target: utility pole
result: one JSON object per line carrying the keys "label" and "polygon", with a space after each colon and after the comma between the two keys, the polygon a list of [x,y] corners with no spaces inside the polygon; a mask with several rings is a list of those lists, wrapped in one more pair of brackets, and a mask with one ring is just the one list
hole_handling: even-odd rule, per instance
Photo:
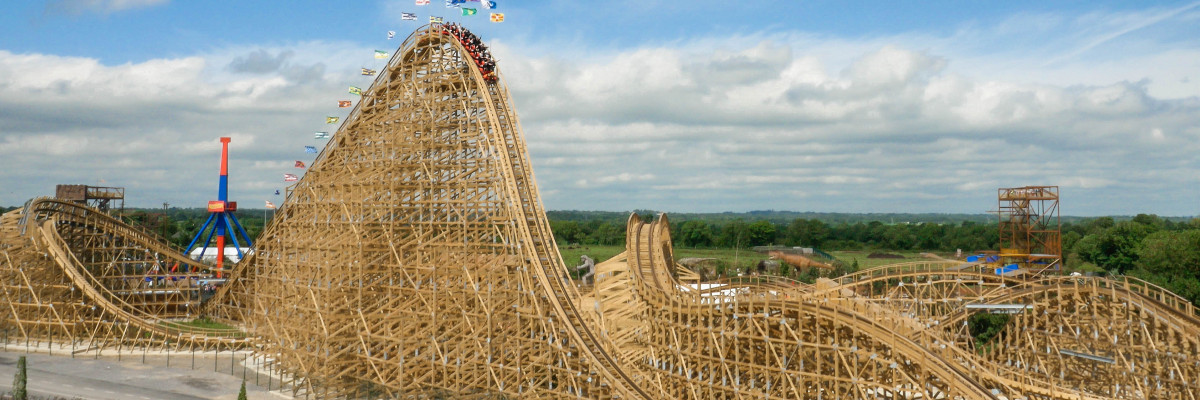
{"label": "utility pole", "polygon": [[167,238],[168,226],[170,222],[168,214],[169,202],[163,202],[163,208],[162,231],[162,236],[165,240]]}

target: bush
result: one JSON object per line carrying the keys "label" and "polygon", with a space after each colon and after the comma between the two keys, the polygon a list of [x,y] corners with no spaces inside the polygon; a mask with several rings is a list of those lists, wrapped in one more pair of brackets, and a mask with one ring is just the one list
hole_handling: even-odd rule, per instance
{"label": "bush", "polygon": [[26,356],[20,356],[17,365],[17,371],[14,378],[13,387],[13,400],[27,400],[27,394],[26,386],[27,380],[27,365]]}

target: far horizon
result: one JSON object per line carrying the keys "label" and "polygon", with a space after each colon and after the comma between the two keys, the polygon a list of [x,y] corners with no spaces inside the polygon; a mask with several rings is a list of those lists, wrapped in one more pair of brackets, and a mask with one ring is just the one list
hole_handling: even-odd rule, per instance
{"label": "far horizon", "polygon": [[[915,216],[925,215],[936,216],[963,216],[974,217],[983,216],[995,219],[995,214],[990,212],[968,213],[922,212],[852,212],[812,211],[776,210],[721,211],[707,212],[660,210],[647,208],[635,208],[627,210],[590,210],[568,209],[547,209],[547,213],[565,213],[569,212],[590,213],[620,213],[627,214],[636,212],[649,211],[671,215],[718,215],[722,214],[749,215],[758,213],[805,214],[835,215],[892,216],[910,215]],[[1109,217],[1117,219],[1131,219],[1140,214],[1153,215],[1163,219],[1175,221],[1186,221],[1196,218],[1200,218],[1200,215],[1165,215],[1140,212],[1127,214],[1087,215],[1059,215],[1064,219],[1089,219]],[[246,207],[239,202],[239,212],[266,212],[272,209],[259,207]],[[191,210],[202,211],[207,209],[203,206],[193,207],[184,207],[171,204],[169,210]],[[126,210],[140,210],[147,211],[162,210],[162,207],[126,206]],[[22,205],[0,206],[1,207],[16,208]],[[276,203],[278,207],[283,203]]]}

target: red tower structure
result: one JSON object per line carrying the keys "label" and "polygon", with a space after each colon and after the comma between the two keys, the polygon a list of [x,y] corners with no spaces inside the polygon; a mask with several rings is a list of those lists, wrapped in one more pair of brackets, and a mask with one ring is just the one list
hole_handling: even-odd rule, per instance
{"label": "red tower structure", "polygon": [[1059,214],[1059,188],[1055,186],[1028,186],[1015,188],[998,188],[999,243],[1000,247],[999,256],[1004,267],[997,269],[997,273],[1014,273],[1020,270],[1030,273],[1039,274],[1051,268],[1058,269],[1061,265],[1061,222]]}
{"label": "red tower structure", "polygon": [[215,235],[217,243],[217,253],[216,278],[222,278],[225,244],[225,239],[227,235],[231,238],[239,257],[244,258],[238,238],[239,232],[247,247],[252,245],[250,239],[238,221],[234,213],[237,209],[237,203],[228,201],[228,148],[231,138],[227,137],[221,137],[222,149],[220,165],[218,200],[208,202],[209,217],[188,246],[185,253],[190,253],[200,238],[208,231],[207,237],[204,244],[205,249],[200,252],[201,259]]}

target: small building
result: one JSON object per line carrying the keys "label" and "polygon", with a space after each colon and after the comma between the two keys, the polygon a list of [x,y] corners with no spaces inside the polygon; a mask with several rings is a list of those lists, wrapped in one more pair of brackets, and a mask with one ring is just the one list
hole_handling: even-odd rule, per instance
{"label": "small building", "polygon": [[124,187],[102,187],[73,184],[61,184],[56,186],[56,199],[75,202],[96,208],[104,212],[108,212],[113,209],[123,212],[124,206]]}

